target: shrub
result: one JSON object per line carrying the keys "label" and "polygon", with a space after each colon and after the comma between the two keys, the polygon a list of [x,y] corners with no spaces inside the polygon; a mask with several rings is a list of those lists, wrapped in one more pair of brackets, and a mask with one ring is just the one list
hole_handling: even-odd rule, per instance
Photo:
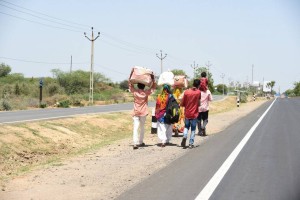
{"label": "shrub", "polygon": [[81,107],[85,105],[82,103],[83,98],[82,95],[72,95],[70,98],[71,104],[74,106],[80,106]]}
{"label": "shrub", "polygon": [[52,96],[56,94],[60,94],[63,90],[63,88],[58,85],[60,84],[54,83],[50,83],[46,88],[46,89],[48,92],[49,96]]}
{"label": "shrub", "polygon": [[1,102],[1,110],[3,110],[7,111],[12,110],[12,107],[10,103],[5,99],[4,98]]}
{"label": "shrub", "polygon": [[125,90],[129,88],[128,84],[128,80],[125,80],[121,82],[119,87],[121,88],[119,89]]}
{"label": "shrub", "polygon": [[2,93],[2,98],[9,98],[9,96],[11,96],[13,89],[12,87],[14,86],[10,85],[7,84],[3,86]]}
{"label": "shrub", "polygon": [[43,101],[40,105],[40,108],[46,108],[47,106],[48,105],[44,102]]}
{"label": "shrub", "polygon": [[15,95],[19,96],[21,94],[19,85],[20,84],[16,83],[15,88]]}
{"label": "shrub", "polygon": [[58,107],[67,108],[70,106],[70,101],[68,100],[63,100],[59,102]]}
{"label": "shrub", "polygon": [[27,101],[27,106],[29,107],[33,107],[38,108],[39,106],[39,100],[35,98],[28,98]]}
{"label": "shrub", "polygon": [[247,98],[248,94],[246,93],[241,93],[241,101],[240,99],[241,103],[246,103],[247,102]]}

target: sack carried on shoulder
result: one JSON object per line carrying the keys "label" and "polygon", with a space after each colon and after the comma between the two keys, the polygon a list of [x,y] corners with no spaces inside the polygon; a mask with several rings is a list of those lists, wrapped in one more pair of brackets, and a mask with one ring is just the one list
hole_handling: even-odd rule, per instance
{"label": "sack carried on shoulder", "polygon": [[131,72],[129,80],[133,84],[141,83],[149,87],[151,87],[153,83],[151,76],[153,76],[153,71],[147,68],[143,67],[142,67],[137,66],[133,67]]}

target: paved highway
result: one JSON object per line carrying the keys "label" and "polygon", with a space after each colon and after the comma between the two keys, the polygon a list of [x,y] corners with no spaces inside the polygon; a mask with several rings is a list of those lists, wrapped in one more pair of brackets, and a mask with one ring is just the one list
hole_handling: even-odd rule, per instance
{"label": "paved highway", "polygon": [[[132,110],[133,108],[133,103],[125,103],[123,104],[115,104],[98,106],[94,106],[75,108],[66,108],[44,109],[29,110],[15,111],[8,111],[0,112],[0,124],[13,123],[30,121],[45,120],[75,116],[75,115],[88,114],[92,114],[108,112],[112,112],[125,111]],[[216,100],[220,100],[224,99],[224,97],[220,95],[217,95],[212,97]],[[149,102],[149,106],[152,107],[156,104],[153,102]]]}
{"label": "paved highway", "polygon": [[252,200],[300,200],[300,128],[299,124],[300,120],[300,98],[292,99],[278,99],[274,101],[269,101],[253,112],[240,120],[220,133],[213,136],[209,136],[201,145],[188,151],[186,155],[174,161],[167,167],[159,171],[127,192],[122,194],[118,199],[170,200],[179,199],[190,199],[231,200],[235,199]]}

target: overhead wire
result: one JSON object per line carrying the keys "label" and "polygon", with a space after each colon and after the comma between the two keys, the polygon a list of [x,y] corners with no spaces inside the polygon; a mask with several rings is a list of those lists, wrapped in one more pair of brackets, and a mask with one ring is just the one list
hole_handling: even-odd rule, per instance
{"label": "overhead wire", "polygon": [[[57,62],[53,62],[37,61],[29,60],[21,59],[6,57],[0,56],[0,58],[4,59],[17,61],[30,63],[45,64],[62,64],[60,65],[71,64],[68,62],[69,63]],[[72,63],[75,64],[87,64],[90,62],[79,62],[77,63]]]}
{"label": "overhead wire", "polygon": [[66,30],[74,32],[81,32],[83,31],[79,31],[66,28],[55,26],[50,25],[42,23],[36,21],[30,20],[20,17],[6,13],[0,11],[0,14],[2,14],[15,18],[19,19],[33,23],[34,23],[45,26],[53,28]]}
{"label": "overhead wire", "polygon": [[105,67],[96,63],[94,63],[94,66],[98,67],[96,66],[98,66],[102,68],[106,69],[113,72],[124,75],[128,75],[129,74],[125,74],[125,73],[114,70],[112,69],[115,67]]}
{"label": "overhead wire", "polygon": [[2,6],[15,11],[28,15],[29,15],[33,17],[38,18],[40,20],[44,20],[49,22],[58,24],[66,26],[73,28],[82,30],[82,28],[77,27],[63,23],[58,22],[51,20],[50,20],[46,18],[41,17],[30,13],[26,12],[13,8],[10,7],[2,4],[0,2],[0,6]]}
{"label": "overhead wire", "polygon": [[[154,55],[156,51],[156,50],[139,45],[134,44],[130,42],[125,41],[109,34],[105,33],[102,32],[102,35],[108,39],[120,45],[120,47],[119,48],[117,44],[112,44],[111,42],[107,42],[107,44],[120,49],[131,52],[135,52],[140,54],[142,53],[150,55]],[[16,18],[30,22],[39,24],[45,26],[67,30],[75,32],[82,32],[78,30],[80,29],[84,33],[84,29],[63,23],[58,22],[44,18],[42,18],[39,16],[13,8],[6,5],[0,4],[1,5],[6,7],[12,10],[26,14],[49,22],[58,24],[66,26],[77,29],[77,30],[70,29],[51,25],[27,19],[17,16],[6,13],[0,12],[0,13]],[[2,2],[31,12],[40,15],[57,20],[63,21],[69,23],[79,25],[83,27],[90,27],[90,26],[73,22],[71,21],[62,19],[55,17],[39,12],[8,2],[4,0],[0,0],[0,2]]]}
{"label": "overhead wire", "polygon": [[4,0],[0,0],[1,1],[7,4],[9,4],[22,9],[29,11],[33,13],[34,13],[48,17],[56,20],[63,21],[69,23],[78,25],[84,27],[92,27],[84,24],[82,24],[71,21],[63,19],[62,19],[55,17],[39,12],[23,7],[12,3]]}
{"label": "overhead wire", "polygon": [[[2,14],[15,18],[25,21],[26,21],[49,27],[59,29],[61,29],[74,32],[84,32],[83,26],[84,28],[92,26],[90,26],[55,17],[36,11],[20,6],[4,0],[0,0],[0,2],[4,3],[23,9],[39,15],[45,16],[49,18],[61,21],[66,23],[62,23],[47,19],[47,18],[42,17],[26,12],[1,4],[0,5],[15,11],[29,15],[43,20],[49,22],[73,28],[75,29],[73,29],[57,26],[55,26],[24,18],[6,13],[0,11],[0,14]],[[104,36],[102,41],[107,44],[116,48],[118,48],[131,53],[140,54],[150,55],[152,56],[156,54],[157,50],[156,50],[132,43],[118,38],[109,34],[105,33],[102,32],[103,37]],[[168,54],[168,57],[175,62],[177,62],[180,60],[185,63],[189,62],[187,60],[183,61],[184,59],[179,58],[172,55]],[[78,26],[72,26],[74,25],[78,25]],[[73,24],[73,25],[69,25],[69,24]],[[83,28],[77,27],[79,26]]]}

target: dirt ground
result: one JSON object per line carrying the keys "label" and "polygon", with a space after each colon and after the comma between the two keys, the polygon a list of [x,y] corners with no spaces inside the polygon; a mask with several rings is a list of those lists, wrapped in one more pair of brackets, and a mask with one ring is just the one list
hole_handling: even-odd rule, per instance
{"label": "dirt ground", "polygon": [[[127,138],[116,142],[98,150],[75,157],[45,168],[40,169],[15,178],[7,183],[0,192],[0,200],[37,200],[41,199],[46,200],[70,200],[80,200],[85,199],[90,200],[95,199],[114,199],[124,192],[164,167],[172,163],[172,161],[183,155],[188,151],[192,151],[194,149],[183,149],[178,146],[181,141],[181,137],[173,137],[171,142],[173,145],[162,148],[158,146],[158,139],[156,134],[146,133],[145,138],[146,146],[133,151],[132,147],[132,141]],[[266,101],[257,101],[244,104],[240,107],[230,111],[209,116],[209,123],[207,127],[208,137],[195,136],[195,145],[201,145],[211,137],[221,131],[234,122],[254,110]]]}

